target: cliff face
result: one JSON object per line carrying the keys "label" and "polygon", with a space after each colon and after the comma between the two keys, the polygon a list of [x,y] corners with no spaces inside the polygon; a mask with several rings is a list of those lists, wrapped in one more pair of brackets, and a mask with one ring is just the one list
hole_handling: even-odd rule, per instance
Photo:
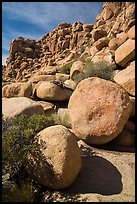
{"label": "cliff face", "polygon": [[[70,60],[75,56],[79,56],[83,54],[87,48],[92,48],[97,40],[103,37],[107,37],[109,40],[115,37],[122,32],[127,33],[130,28],[135,24],[135,2],[105,2],[102,10],[101,14],[96,17],[96,24],[83,24],[80,22],[76,22],[71,24],[64,22],[58,25],[55,29],[48,33],[41,39],[37,41],[22,38],[22,37],[12,40],[10,47],[9,56],[6,62],[7,66],[3,74],[3,79],[6,80],[12,79],[16,81],[17,80],[19,81],[26,80],[32,75],[37,72],[41,70],[45,70],[49,67],[56,67],[65,62],[65,59]],[[109,44],[106,42],[105,47]],[[101,49],[104,47],[102,45]]]}

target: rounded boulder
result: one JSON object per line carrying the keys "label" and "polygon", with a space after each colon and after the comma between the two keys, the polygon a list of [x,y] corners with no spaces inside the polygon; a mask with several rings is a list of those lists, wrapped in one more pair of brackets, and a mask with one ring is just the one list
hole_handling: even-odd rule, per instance
{"label": "rounded boulder", "polygon": [[48,187],[54,189],[63,189],[69,187],[74,181],[79,173],[81,169],[81,157],[79,148],[77,142],[76,136],[65,127],[61,125],[57,125],[46,128],[37,134],[38,143],[39,147],[39,150],[36,155],[31,155],[28,159],[28,164],[27,168],[31,175],[33,179],[43,186]]}
{"label": "rounded boulder", "polygon": [[80,139],[84,140],[90,144],[98,144],[96,145],[104,144],[110,141],[119,135],[122,131],[124,126],[129,118],[132,106],[128,93],[121,87],[117,84],[110,81],[106,80],[96,77],[92,77],[83,80],[79,83],[70,98],[68,106],[68,112],[73,131],[76,136]]}

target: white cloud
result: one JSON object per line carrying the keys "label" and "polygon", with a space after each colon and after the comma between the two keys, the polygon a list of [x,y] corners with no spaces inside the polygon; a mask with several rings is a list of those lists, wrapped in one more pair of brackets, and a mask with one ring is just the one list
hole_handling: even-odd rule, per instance
{"label": "white cloud", "polygon": [[7,54],[2,54],[2,65],[6,65],[6,59],[8,58],[8,54],[6,55]]}
{"label": "white cloud", "polygon": [[93,23],[95,20],[96,16],[101,10],[101,1],[100,3],[96,2],[4,2],[3,5],[2,10],[7,13],[8,17],[11,19],[19,19],[22,21],[31,23],[41,27],[45,26],[47,30],[48,28],[53,29],[52,25],[58,22],[65,21],[66,21],[70,23],[73,23],[77,21],[83,21],[83,23],[86,23],[86,21]]}
{"label": "white cloud", "polygon": [[[44,34],[40,32],[44,31],[49,32],[55,28],[58,24],[64,21],[69,23],[73,23],[77,21],[79,21],[83,23],[94,23],[95,21],[96,16],[101,12],[102,6],[102,2],[2,2],[2,22],[4,23],[4,19],[6,19],[6,22],[10,25],[6,26],[3,26],[2,38],[2,42],[3,54],[5,54],[3,57],[3,63],[5,60],[5,56],[8,55],[9,47],[10,47],[10,43],[13,38],[22,37],[30,39],[39,40]],[[18,24],[16,28],[16,23],[14,23],[14,30],[11,23],[13,19],[14,20],[30,23],[34,26],[34,30],[32,31],[33,27],[31,27],[31,30],[26,30],[25,26],[24,28],[24,32],[20,31],[20,27]]]}

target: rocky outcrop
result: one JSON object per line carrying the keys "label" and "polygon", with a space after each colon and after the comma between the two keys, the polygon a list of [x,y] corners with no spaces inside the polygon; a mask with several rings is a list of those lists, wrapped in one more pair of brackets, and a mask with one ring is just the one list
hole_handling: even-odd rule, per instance
{"label": "rocky outcrop", "polygon": [[37,138],[38,136],[39,151],[40,152],[35,155],[31,155],[28,159],[28,168],[27,166],[28,171],[33,179],[37,181],[42,185],[46,187],[49,187],[53,189],[61,189],[69,187],[74,181],[79,173],[81,169],[81,157],[76,138],[74,134],[70,132],[67,128],[61,125],[58,125],[56,126],[49,127],[45,129],[38,133]]}
{"label": "rocky outcrop", "polygon": [[[134,152],[135,132],[135,2],[104,2],[101,14],[97,16],[95,24],[84,24],[77,22],[71,24],[63,22],[38,41],[26,39],[20,37],[12,40],[7,61],[7,66],[2,68],[2,97],[2,113],[6,119],[18,115],[25,114],[30,116],[34,114],[42,114],[46,116],[56,113],[54,116],[67,127],[72,129],[68,129],[60,125],[47,128],[37,135],[38,143],[40,148],[39,154],[30,156],[28,161],[30,162],[28,170],[34,180],[40,184],[53,189],[72,188],[76,186],[75,191],[83,189],[83,195],[89,201],[115,201],[134,202],[134,185],[133,178],[134,156],[133,154],[99,150],[95,151],[98,155],[105,158],[85,157],[85,153],[91,148],[85,142],[100,148],[107,146],[109,150],[113,150],[113,144],[118,147],[117,151],[129,151]],[[79,152],[79,147],[81,151],[81,155],[88,163],[81,163],[81,158]],[[111,71],[111,77],[107,75],[107,69]],[[129,172],[132,178],[129,183]],[[88,196],[86,197],[85,189],[87,190]],[[77,175],[81,183],[76,179]],[[38,101],[37,102],[30,99],[28,97]],[[83,170],[87,165],[88,169]],[[109,164],[106,158],[110,160]],[[110,167],[109,171],[105,170]],[[121,173],[122,175],[122,184],[121,181]]]}
{"label": "rocky outcrop", "polygon": [[[39,40],[38,41],[26,39],[20,37],[12,40],[9,52],[9,56],[6,62],[7,64],[6,70],[3,74],[3,79],[6,80],[13,79],[17,81],[28,80],[30,75],[37,73],[37,71],[43,69],[47,69],[47,66],[55,67],[59,65],[63,60],[68,58],[70,60],[80,56],[86,49],[87,47],[92,48],[94,45],[97,49],[97,51],[101,51],[104,47],[108,47],[108,42],[111,51],[111,49],[115,50],[124,43],[128,43],[130,39],[131,40],[135,40],[135,2],[104,2],[103,9],[100,15],[97,16],[95,24],[83,24],[80,22],[76,22],[72,24],[66,23],[68,22],[63,22],[60,24],[53,30],[48,33]],[[116,63],[120,64],[116,56]],[[93,56],[90,55],[92,61]]]}
{"label": "rocky outcrop", "polygon": [[69,101],[68,108],[70,120],[72,127],[72,129],[78,138],[82,139],[90,144],[102,144],[106,143],[110,141],[116,137],[122,132],[123,128],[127,121],[130,115],[131,109],[131,102],[129,97],[126,91],[118,85],[112,82],[96,77],[92,77],[87,79],[82,80],[78,85],[71,96]]}

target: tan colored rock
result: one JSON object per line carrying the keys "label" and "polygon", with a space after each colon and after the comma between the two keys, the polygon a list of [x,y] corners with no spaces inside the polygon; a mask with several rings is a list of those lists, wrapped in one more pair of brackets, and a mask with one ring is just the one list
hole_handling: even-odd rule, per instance
{"label": "tan colored rock", "polygon": [[135,144],[135,125],[132,121],[128,120],[123,129],[122,133],[119,133],[121,134],[117,136],[113,141],[115,143],[121,145],[127,146],[131,146]]}
{"label": "tan colored rock", "polygon": [[35,155],[30,155],[28,167],[28,171],[29,171],[33,179],[40,183],[42,185],[46,187],[49,187],[53,189],[63,189],[69,187],[74,181],[78,175],[81,169],[81,157],[77,142],[75,135],[70,132],[67,128],[61,125],[55,125],[57,126],[52,126],[45,129],[38,133],[37,137],[38,139],[39,149],[40,147],[39,151],[40,152]]}
{"label": "tan colored rock", "polygon": [[110,49],[115,50],[127,40],[127,34],[123,32],[122,35],[120,34],[117,36],[119,37],[113,38],[110,40],[108,45]]}
{"label": "tan colored rock", "polygon": [[114,53],[112,49],[111,51],[108,47],[104,47],[103,49],[102,47],[102,50],[97,52],[94,56],[93,59],[91,56],[91,61],[96,62],[98,62],[105,61],[111,65],[114,65],[115,64],[114,57]]}
{"label": "tan colored rock", "polygon": [[56,80],[62,81],[63,82],[69,79],[69,74],[56,73],[55,76]]}
{"label": "tan colored rock", "polygon": [[120,38],[122,43],[124,43],[128,38],[128,36],[126,32],[121,32],[117,34],[116,33],[116,38]]}
{"label": "tan colored rock", "polygon": [[33,83],[38,83],[40,81],[51,81],[55,80],[55,76],[53,75],[36,75],[32,76],[29,80],[30,81]]}
{"label": "tan colored rock", "polygon": [[43,108],[41,105],[26,97],[14,97],[12,98],[2,98],[2,113],[4,118],[10,118],[20,115],[24,114],[30,116],[34,114],[36,114],[40,115],[44,113]]}
{"label": "tan colored rock", "polygon": [[24,82],[22,83],[18,82],[16,83],[12,83],[8,85],[5,85],[2,89],[2,97],[6,97],[7,98],[20,96],[25,97],[30,97],[32,94],[32,86],[31,82]]}
{"label": "tan colored rock", "polygon": [[133,61],[128,67],[122,70],[114,77],[114,81],[122,86],[127,92],[133,96],[135,96],[135,61]]}
{"label": "tan colored rock", "polygon": [[128,39],[128,40],[119,47],[118,48],[117,50],[116,48],[115,55],[115,59],[116,63],[122,67],[125,67],[129,62],[134,60],[135,58],[135,40]]}
{"label": "tan colored rock", "polygon": [[64,87],[74,90],[75,90],[75,89],[77,85],[77,83],[71,79],[69,79],[64,82]]}
{"label": "tan colored rock", "polygon": [[83,31],[87,32],[91,32],[93,28],[93,24],[83,24]]}
{"label": "tan colored rock", "polygon": [[40,83],[39,81],[36,87],[36,93],[37,97],[44,100],[53,101],[65,101],[69,100],[70,97],[72,93],[72,90],[68,89],[64,87],[59,86],[54,83],[46,81],[41,81]]}
{"label": "tan colored rock", "polygon": [[101,38],[104,37],[108,36],[107,35],[107,31],[106,31],[102,29],[96,29],[92,31],[92,37],[94,41],[96,41]]}
{"label": "tan colored rock", "polygon": [[127,121],[130,115],[131,109],[132,107],[130,99],[126,91],[118,85],[110,81],[98,78],[99,77],[91,77],[81,81],[76,88],[70,98],[68,106],[69,115],[72,128],[76,136],[80,139],[84,140],[88,143],[93,144],[102,144],[106,143],[110,141],[116,137],[122,132],[123,128]]}
{"label": "tan colored rock", "polygon": [[94,43],[94,45],[97,49],[99,52],[103,47],[107,47],[109,42],[109,38],[107,37],[103,37],[101,38]]}
{"label": "tan colored rock", "polygon": [[97,27],[104,25],[106,23],[105,20],[101,20],[97,21],[96,26],[97,24]]}
{"label": "tan colored rock", "polygon": [[56,106],[53,104],[49,102],[43,101],[38,101],[38,103],[42,106],[44,111],[44,115],[49,116],[54,113],[55,113],[56,109]]}
{"label": "tan colored rock", "polygon": [[70,69],[70,79],[75,80],[75,79],[79,73],[84,73],[86,69],[86,64],[83,62],[79,60],[77,61],[76,61],[73,63],[71,68]]}
{"label": "tan colored rock", "polygon": [[129,39],[134,39],[135,41],[135,25],[131,27],[127,33]]}

